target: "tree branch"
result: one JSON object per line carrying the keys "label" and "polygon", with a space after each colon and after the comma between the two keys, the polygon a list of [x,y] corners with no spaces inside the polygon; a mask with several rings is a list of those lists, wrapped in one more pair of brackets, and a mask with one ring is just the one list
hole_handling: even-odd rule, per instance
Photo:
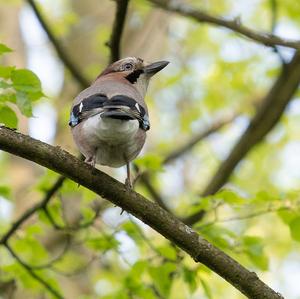
{"label": "tree branch", "polygon": [[234,286],[249,298],[284,298],[274,291],[260,280],[255,273],[249,271],[226,254],[218,249],[201,237],[189,227],[184,224],[175,217],[167,212],[156,204],[148,200],[141,195],[131,190],[127,190],[124,185],[100,171],[86,164],[58,147],[54,147],[17,132],[1,126],[0,131],[0,149],[32,161],[59,173],[69,178],[87,188],[137,217],[186,252],[197,262],[201,262],[218,274]]}
{"label": "tree branch", "polygon": [[[300,80],[300,53],[296,52],[291,62],[283,67],[281,73],[264,99],[261,106],[251,121],[247,129],[237,142],[227,158],[223,161],[202,193],[202,196],[207,196],[215,193],[228,181],[239,162],[247,155],[249,151],[263,139],[273,128],[277,124],[287,105],[297,90]],[[200,220],[203,216],[203,211],[199,211],[185,219],[185,223],[191,225]]]}
{"label": "tree branch", "polygon": [[174,12],[183,16],[191,18],[198,22],[212,24],[212,25],[224,27],[242,35],[252,40],[267,46],[273,47],[277,45],[288,47],[296,49],[300,49],[300,40],[290,40],[282,38],[271,33],[255,31],[243,25],[242,24],[239,18],[231,19],[226,19],[221,17],[217,17],[195,8],[184,3],[179,3],[178,1],[166,0],[147,0],[150,2],[161,8],[169,11]]}
{"label": "tree branch", "polygon": [[[230,123],[240,114],[235,113],[231,115],[228,115],[216,121],[206,128],[193,136],[185,143],[172,151],[165,157],[162,163],[164,165],[171,163],[189,151],[197,144],[205,138],[219,130],[226,125]],[[147,171],[138,175],[138,178],[135,180],[139,180],[141,184],[145,187],[153,199],[163,208],[167,211],[171,213],[173,212],[167,207],[163,198],[153,185],[151,181],[151,177]],[[185,219],[180,219],[186,224],[188,224]]]}
{"label": "tree branch", "polygon": [[[21,225],[33,215],[40,209],[42,209],[46,207],[49,201],[55,193],[59,190],[63,183],[65,179],[65,177],[60,176],[59,178],[51,188],[46,193],[44,199],[40,202],[36,204],[26,211],[26,213],[22,214],[18,220],[16,220],[6,234],[4,234],[0,240],[0,245],[3,244],[7,244],[8,241],[11,236],[19,229]],[[1,150],[1,145],[0,148]]]}
{"label": "tree branch", "polygon": [[187,152],[191,150],[194,146],[207,137],[216,132],[222,128],[226,125],[234,121],[234,119],[239,115],[237,112],[236,114],[228,115],[223,117],[216,121],[206,128],[193,136],[184,144],[183,145],[176,148],[166,156],[163,162],[164,165],[169,164],[183,155]]}
{"label": "tree branch", "polygon": [[247,153],[269,133],[277,123],[284,112],[287,105],[295,93],[300,83],[300,53],[296,53],[291,62],[284,67],[280,75],[262,102],[261,106],[252,120],[244,133],[240,138],[227,158],[221,165],[214,176],[205,189],[203,193],[203,196],[211,195],[218,191],[228,180],[237,164],[245,157]]}
{"label": "tree branch", "polygon": [[107,44],[110,49],[110,63],[112,63],[120,59],[121,48],[120,50],[121,39],[123,31],[126,18],[127,11],[129,0],[116,0],[116,9],[114,21],[113,28],[111,35],[110,40]]}
{"label": "tree branch", "polygon": [[62,295],[48,283],[48,282],[38,275],[36,273],[30,266],[23,262],[20,258],[13,250],[8,244],[5,244],[6,249],[10,252],[10,253],[18,262],[29,274],[29,275],[41,284],[56,298],[60,299],[64,299]]}
{"label": "tree branch", "polygon": [[42,28],[43,28],[56,51],[58,56],[62,61],[66,67],[71,73],[72,75],[82,88],[87,88],[90,84],[90,83],[88,79],[84,77],[80,70],[74,63],[70,58],[61,45],[61,44],[52,31],[43,17],[36,4],[34,0],[26,0],[33,10]]}

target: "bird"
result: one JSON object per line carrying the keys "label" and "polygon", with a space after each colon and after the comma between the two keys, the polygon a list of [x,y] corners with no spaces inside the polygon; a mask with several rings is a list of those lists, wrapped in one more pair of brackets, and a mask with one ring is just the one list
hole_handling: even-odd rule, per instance
{"label": "bird", "polygon": [[152,63],[147,63],[143,59],[136,57],[127,57],[111,64],[101,72],[90,86],[82,91],[75,98],[71,110],[69,124],[76,145],[85,158],[85,162],[94,167],[98,164],[116,168],[126,165],[127,175],[125,182],[125,187],[132,188],[130,173],[130,162],[136,158],[143,148],[146,138],[146,133],[150,128],[148,109],[144,99],[150,79],[157,73],[166,67],[170,63],[167,61],[159,61]]}

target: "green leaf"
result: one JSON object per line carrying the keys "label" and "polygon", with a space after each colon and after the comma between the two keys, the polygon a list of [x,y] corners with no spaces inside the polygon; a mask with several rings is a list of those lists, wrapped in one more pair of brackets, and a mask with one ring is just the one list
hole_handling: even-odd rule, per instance
{"label": "green leaf", "polygon": [[289,223],[289,226],[292,238],[296,241],[300,242],[300,217],[298,217],[294,219]]}
{"label": "green leaf", "polygon": [[16,103],[16,94],[12,92],[6,92],[2,94],[0,94],[0,102],[9,102]]}
{"label": "green leaf", "polygon": [[140,279],[141,274],[149,267],[149,263],[147,261],[143,261],[141,260],[139,261],[138,261],[133,265],[131,269],[131,273],[130,273],[132,276]]}
{"label": "green leaf", "polygon": [[281,210],[277,212],[277,213],[280,218],[284,223],[289,225],[291,222],[293,220],[298,217],[298,213],[296,211],[290,210]]}
{"label": "green leaf", "polygon": [[7,106],[0,106],[0,124],[2,123],[6,125],[8,127],[13,128],[17,128],[18,121],[17,117],[15,113],[12,109]]}
{"label": "green leaf", "polygon": [[197,289],[197,284],[196,280],[197,272],[195,270],[191,270],[184,266],[183,269],[183,277],[184,281],[188,284],[189,288],[192,293]]}
{"label": "green leaf", "polygon": [[161,171],[162,169],[162,157],[154,154],[148,154],[144,156],[135,160],[136,165],[143,169],[145,169],[155,171]]}
{"label": "green leaf", "polygon": [[119,242],[114,238],[109,236],[105,237],[106,236],[102,236],[100,237],[91,239],[87,241],[87,244],[90,248],[101,251],[105,251],[111,249],[117,248],[119,244]]}
{"label": "green leaf", "polygon": [[33,93],[36,93],[41,91],[41,83],[39,79],[32,71],[25,69],[20,69],[12,71],[11,75],[11,79],[13,83],[14,88],[18,91]]}
{"label": "green leaf", "polygon": [[218,198],[220,198],[224,200],[224,202],[231,204],[245,204],[245,199],[243,198],[233,191],[231,190],[225,189],[221,191],[215,196]]}
{"label": "green leaf", "polygon": [[38,265],[44,263],[49,259],[49,255],[46,249],[36,237],[35,235],[32,235],[32,233],[25,234],[25,238],[21,239],[15,239],[13,242],[13,246],[15,251],[20,253],[22,258],[32,265]]}
{"label": "green leaf", "polygon": [[0,44],[0,55],[3,55],[1,54],[12,52],[12,49],[11,49],[5,45],[1,43]]}
{"label": "green leaf", "polygon": [[177,254],[175,248],[173,248],[173,247],[169,245],[164,245],[166,246],[159,247],[158,250],[159,251],[161,255],[170,260],[171,260],[175,261],[177,257]]}
{"label": "green leaf", "polygon": [[149,273],[154,282],[154,283],[157,287],[159,291],[163,296],[168,297],[170,292],[171,286],[173,281],[171,275],[176,269],[176,265],[172,263],[164,263],[163,265],[156,267],[150,267],[149,269]]}
{"label": "green leaf", "polygon": [[130,237],[135,241],[137,242],[141,241],[141,237],[140,232],[139,234],[137,227],[131,222],[129,221],[122,224],[122,228],[127,234]]}
{"label": "green leaf", "polygon": [[12,66],[1,66],[0,64],[0,77],[2,78],[9,79],[11,76],[12,71],[16,68]]}
{"label": "green leaf", "polygon": [[200,279],[201,284],[203,288],[205,294],[208,299],[213,299],[213,297],[211,291],[206,282],[202,279]]}
{"label": "green leaf", "polygon": [[268,270],[268,264],[269,264],[267,256],[264,254],[263,247],[263,239],[259,237],[255,236],[244,236],[242,240],[245,252],[249,257],[252,262],[260,269],[264,271]]}
{"label": "green leaf", "polygon": [[0,80],[0,88],[5,89],[7,88],[11,88],[13,85],[2,80]]}
{"label": "green leaf", "polygon": [[28,117],[31,117],[32,115],[32,107],[31,102],[26,93],[22,92],[17,92],[16,97],[16,103],[18,107],[22,113],[23,114]]}
{"label": "green leaf", "polygon": [[275,196],[271,194],[266,191],[261,191],[257,193],[255,197],[252,201],[255,203],[256,202],[260,203],[264,203],[268,202],[273,201],[279,197],[277,196]]}
{"label": "green leaf", "polygon": [[10,199],[11,193],[11,191],[9,187],[5,186],[0,186],[0,196],[1,196],[7,199]]}
{"label": "green leaf", "polygon": [[213,226],[208,226],[201,229],[201,233],[210,241],[217,246],[223,249],[225,249],[232,248],[234,244],[237,237],[235,233],[232,231],[224,227],[216,225],[211,225]]}

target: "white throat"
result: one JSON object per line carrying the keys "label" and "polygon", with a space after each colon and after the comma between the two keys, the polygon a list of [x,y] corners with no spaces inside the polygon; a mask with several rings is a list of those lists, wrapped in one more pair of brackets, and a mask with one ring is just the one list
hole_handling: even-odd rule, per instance
{"label": "white throat", "polygon": [[149,84],[149,80],[150,78],[144,74],[141,74],[137,80],[134,84],[134,85],[143,98],[145,97],[147,89]]}

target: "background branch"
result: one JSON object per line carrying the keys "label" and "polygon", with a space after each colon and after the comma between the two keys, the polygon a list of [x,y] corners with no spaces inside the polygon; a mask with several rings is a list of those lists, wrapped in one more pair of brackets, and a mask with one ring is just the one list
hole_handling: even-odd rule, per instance
{"label": "background branch", "polygon": [[124,28],[129,0],[116,0],[116,9],[113,27],[111,35],[110,40],[107,44],[110,49],[110,63],[112,63],[120,59],[121,54],[121,39]]}
{"label": "background branch", "polygon": [[[248,127],[237,142],[228,156],[221,164],[210,181],[209,182],[201,195],[206,196],[214,194],[228,181],[239,162],[247,155],[249,151],[263,139],[273,128],[278,122],[288,104],[297,90],[300,82],[300,54],[296,52],[291,62],[283,67],[280,75],[275,82],[269,92],[263,100],[261,105],[256,114],[251,121]],[[202,219],[204,214],[202,210],[187,217],[184,222],[191,225]]]}
{"label": "background branch", "polygon": [[71,74],[81,87],[84,88],[88,87],[90,84],[89,79],[85,78],[81,71],[74,63],[70,58],[69,54],[65,52],[65,51],[61,45],[60,41],[56,38],[54,34],[43,17],[41,12],[39,10],[34,0],[26,0],[28,4],[29,4],[36,16],[41,26],[44,30],[57,53],[57,54]]}
{"label": "background branch", "polygon": [[[230,123],[240,114],[235,113],[230,115],[225,116],[219,119],[214,122],[209,126],[193,136],[182,145],[170,152],[163,160],[162,165],[166,165],[181,157],[189,151],[196,145],[204,139],[222,128],[226,125]],[[157,190],[152,183],[151,178],[151,174],[146,171],[145,172],[138,174],[135,182],[138,180],[146,189],[150,195],[153,200],[157,202],[160,206],[169,212],[173,213],[168,207],[165,203],[165,200]],[[183,222],[187,224],[186,219],[182,219]],[[136,170],[138,169],[136,165],[134,165]]]}
{"label": "background branch", "polygon": [[247,27],[242,24],[239,18],[231,19],[226,19],[221,17],[217,17],[195,8],[184,3],[179,3],[178,1],[164,0],[147,0],[150,2],[161,8],[172,12],[177,13],[183,16],[191,18],[198,22],[212,24],[212,25],[224,27],[242,35],[250,39],[267,46],[273,47],[277,45],[288,47],[296,49],[300,49],[300,40],[292,40],[284,39],[273,34],[274,33],[261,32],[253,30]]}
{"label": "background branch", "polygon": [[65,177],[61,176],[60,176],[55,183],[46,193],[42,201],[36,204],[29,209],[16,220],[8,231],[4,234],[0,240],[0,244],[7,244],[8,241],[11,236],[19,229],[21,225],[37,212],[38,210],[43,209],[46,207],[50,200],[61,187],[62,186],[65,179]]}
{"label": "background branch", "polygon": [[282,298],[282,296],[274,291],[260,280],[254,272],[249,271],[226,254],[215,247],[197,234],[197,233],[160,207],[156,204],[148,200],[136,192],[128,190],[124,185],[100,171],[88,165],[60,148],[51,146],[27,136],[4,127],[0,127],[0,149],[30,160],[59,173],[69,178],[94,192],[137,217],[186,252],[197,262],[201,262],[218,274],[250,298]]}
{"label": "background branch", "polygon": [[20,258],[13,250],[8,244],[5,244],[6,249],[10,252],[10,253],[18,262],[27,272],[31,277],[37,281],[46,288],[48,292],[49,292],[56,298],[60,299],[64,299],[64,297],[55,289],[44,279],[37,274],[36,273],[30,266],[23,262]]}

